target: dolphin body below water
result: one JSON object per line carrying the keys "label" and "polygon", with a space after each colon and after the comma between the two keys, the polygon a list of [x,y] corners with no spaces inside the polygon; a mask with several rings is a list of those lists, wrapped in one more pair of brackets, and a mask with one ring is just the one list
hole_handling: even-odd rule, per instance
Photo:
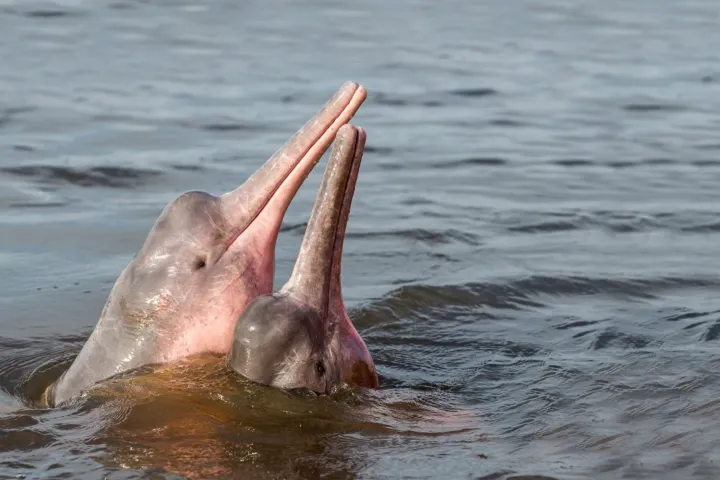
{"label": "dolphin body below water", "polygon": [[139,252],[121,273],[111,291],[96,327],[68,370],[44,391],[42,402],[50,406],[61,405],[104,379],[150,364],[165,364],[199,353],[227,354],[230,350],[235,323],[253,298],[272,292],[276,242],[283,217],[291,201],[307,176],[333,141],[339,129],[351,119],[367,96],[366,90],[355,82],[345,83],[325,106],[240,187],[219,197],[196,191],[185,193],[169,204],[159,216]]}

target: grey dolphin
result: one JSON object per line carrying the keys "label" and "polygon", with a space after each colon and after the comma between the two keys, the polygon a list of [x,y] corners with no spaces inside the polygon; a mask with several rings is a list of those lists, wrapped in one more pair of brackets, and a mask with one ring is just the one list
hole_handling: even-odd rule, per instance
{"label": "grey dolphin", "polygon": [[165,208],[153,226],[140,251],[123,271],[113,286],[95,329],[68,370],[44,392],[42,401],[51,406],[65,402],[102,380],[144,365],[168,363],[187,356],[207,352],[225,354],[230,350],[235,323],[250,301],[259,295],[272,292],[276,241],[283,217],[291,201],[307,176],[333,141],[339,128],[351,119],[367,96],[366,89],[353,82],[348,82],[280,149],[240,187],[218,197],[203,192],[193,191],[183,194]]}
{"label": "grey dolphin", "polygon": [[232,346],[226,361],[230,368],[245,377],[259,383],[281,388],[306,388],[318,394],[327,394],[342,383],[373,388],[379,386],[376,368],[365,343],[349,319],[343,302],[341,288],[341,259],[346,228],[366,138],[365,130],[349,124],[340,128],[311,213],[299,254],[290,279],[277,293],[258,297],[250,303],[237,322]]}

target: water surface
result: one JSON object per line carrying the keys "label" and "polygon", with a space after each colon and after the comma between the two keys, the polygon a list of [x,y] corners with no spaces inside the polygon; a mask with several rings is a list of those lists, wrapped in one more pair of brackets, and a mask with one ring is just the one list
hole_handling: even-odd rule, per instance
{"label": "water surface", "polygon": [[[358,5],[316,1],[241,2],[33,0],[0,2],[0,458],[1,478],[319,478],[432,478],[517,479],[532,475],[561,479],[717,478],[720,473],[720,297],[720,14],[714,0],[574,2],[556,0],[364,2]],[[107,386],[109,392],[72,407],[50,410],[32,408],[31,399],[67,366],[93,328],[114,280],[139,248],[162,207],[185,190],[197,189],[219,194],[240,184],[348,79],[362,82],[371,94],[354,121],[368,130],[368,144],[348,229],[343,268],[345,301],[376,362],[385,388],[376,392],[349,391],[331,399],[315,399],[249,386],[212,363],[174,366],[158,396],[158,378]],[[277,251],[277,285],[283,284],[291,269],[323,168],[323,163],[306,182],[286,216]],[[112,389],[135,389],[132,402]],[[200,367],[204,385],[191,382]]]}

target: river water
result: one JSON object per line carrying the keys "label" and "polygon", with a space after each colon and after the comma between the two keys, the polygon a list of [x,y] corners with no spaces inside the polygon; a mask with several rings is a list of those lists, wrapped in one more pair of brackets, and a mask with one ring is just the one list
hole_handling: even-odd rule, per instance
{"label": "river water", "polygon": [[[548,0],[307,2],[165,1],[1,0],[0,11],[0,478],[312,478],[637,479],[718,478],[720,471],[720,25],[720,10],[715,0],[568,1]],[[211,362],[154,378],[132,402],[118,393],[55,411],[33,408],[32,398],[67,366],[93,328],[113,282],[139,248],[160,210],[184,190],[197,189],[219,194],[240,184],[348,79],[363,83],[370,95],[353,122],[368,130],[368,143],[348,229],[343,268],[344,297],[351,316],[377,363],[383,389],[318,400],[238,383]],[[286,216],[277,251],[277,286],[288,278],[325,162],[307,180]],[[235,395],[219,394],[234,382]]]}

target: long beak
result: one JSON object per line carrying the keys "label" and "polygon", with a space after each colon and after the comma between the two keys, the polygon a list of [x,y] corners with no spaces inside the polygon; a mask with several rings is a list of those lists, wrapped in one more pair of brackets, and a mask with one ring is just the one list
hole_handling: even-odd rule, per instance
{"label": "long beak", "polygon": [[346,82],[336,93],[298,132],[240,187],[221,196],[220,201],[228,219],[236,233],[230,243],[249,227],[261,214],[277,233],[286,210],[303,182],[331,144],[341,126],[349,122],[367,97],[367,92],[364,87],[354,82]]}
{"label": "long beak", "polygon": [[330,309],[334,308],[336,302],[342,303],[340,280],[342,249],[353,196],[366,140],[366,132],[361,128],[348,124],[339,129],[336,141],[312,210],[298,257],[290,279],[283,289],[302,297],[303,301],[316,308],[327,318]]}

